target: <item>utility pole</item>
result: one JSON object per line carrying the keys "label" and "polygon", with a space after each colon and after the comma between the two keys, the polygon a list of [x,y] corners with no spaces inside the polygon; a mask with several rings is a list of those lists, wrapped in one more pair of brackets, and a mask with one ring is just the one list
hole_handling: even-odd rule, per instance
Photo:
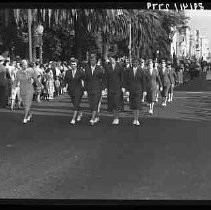
{"label": "utility pole", "polygon": [[31,30],[32,22],[32,18],[31,9],[27,9],[28,11],[28,33],[29,47],[29,61],[32,62],[32,34]]}

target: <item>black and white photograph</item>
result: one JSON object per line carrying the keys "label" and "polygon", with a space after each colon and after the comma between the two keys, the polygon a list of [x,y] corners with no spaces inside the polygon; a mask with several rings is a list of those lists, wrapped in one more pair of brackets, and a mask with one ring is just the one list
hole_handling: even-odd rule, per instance
{"label": "black and white photograph", "polygon": [[74,201],[78,204],[90,201],[103,204],[107,201],[126,201],[147,201],[211,201],[211,26],[211,8],[202,3],[156,3],[151,1],[140,3],[124,2],[119,4],[93,3],[67,3],[37,4],[0,3],[0,203],[6,203],[31,200],[38,203],[42,200],[47,202],[63,200],[70,204]]}

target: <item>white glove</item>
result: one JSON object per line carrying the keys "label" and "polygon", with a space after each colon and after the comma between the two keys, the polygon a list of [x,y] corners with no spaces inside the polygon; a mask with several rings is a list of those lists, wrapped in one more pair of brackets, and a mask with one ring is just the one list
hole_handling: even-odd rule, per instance
{"label": "white glove", "polygon": [[160,87],[160,91],[164,90],[163,89],[163,87]]}
{"label": "white glove", "polygon": [[84,95],[86,98],[88,94],[87,91],[84,91]]}
{"label": "white glove", "polygon": [[144,91],[143,94],[144,98],[147,94],[147,92]]}
{"label": "white glove", "polygon": [[126,95],[127,96],[129,96],[129,92],[127,90]]}
{"label": "white glove", "polygon": [[124,93],[125,92],[125,88],[122,88],[122,92]]}

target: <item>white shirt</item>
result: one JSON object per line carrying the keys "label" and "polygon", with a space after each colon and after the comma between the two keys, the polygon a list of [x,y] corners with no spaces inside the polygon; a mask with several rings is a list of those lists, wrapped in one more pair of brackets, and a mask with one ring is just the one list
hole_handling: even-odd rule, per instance
{"label": "white shirt", "polygon": [[135,76],[137,71],[137,67],[133,67],[134,76]]}
{"label": "white shirt", "polygon": [[72,75],[74,79],[76,73],[76,69],[74,70],[72,70]]}
{"label": "white shirt", "polygon": [[112,68],[114,71],[116,64],[114,66],[112,63]]}
{"label": "white shirt", "polygon": [[95,66],[91,66],[92,76],[93,74],[93,73],[96,67],[96,64]]}

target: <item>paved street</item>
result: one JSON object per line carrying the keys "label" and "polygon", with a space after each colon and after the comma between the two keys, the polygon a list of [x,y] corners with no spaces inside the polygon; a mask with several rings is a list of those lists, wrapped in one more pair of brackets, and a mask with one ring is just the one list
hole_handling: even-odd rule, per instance
{"label": "paved street", "polygon": [[[194,92],[185,87],[183,91],[180,87],[175,93],[174,102],[165,108],[161,107],[160,101],[155,107],[155,112],[153,116],[147,115],[148,107],[144,107],[142,118],[143,127],[135,127],[131,125],[132,117],[127,105],[121,117],[121,124],[115,127],[111,125],[112,120],[111,115],[106,112],[105,100],[102,105],[101,120],[98,125],[91,127],[88,122],[90,117],[86,99],[83,99],[84,115],[79,125],[73,126],[69,124],[72,112],[69,97],[66,95],[57,97],[52,102],[33,103],[34,116],[32,123],[25,125],[21,124],[22,116],[22,111],[13,111],[0,109],[0,198],[13,198],[76,199],[205,199],[211,199],[211,143],[210,139],[211,133],[211,92],[207,91]],[[210,84],[207,80],[206,86]]]}

